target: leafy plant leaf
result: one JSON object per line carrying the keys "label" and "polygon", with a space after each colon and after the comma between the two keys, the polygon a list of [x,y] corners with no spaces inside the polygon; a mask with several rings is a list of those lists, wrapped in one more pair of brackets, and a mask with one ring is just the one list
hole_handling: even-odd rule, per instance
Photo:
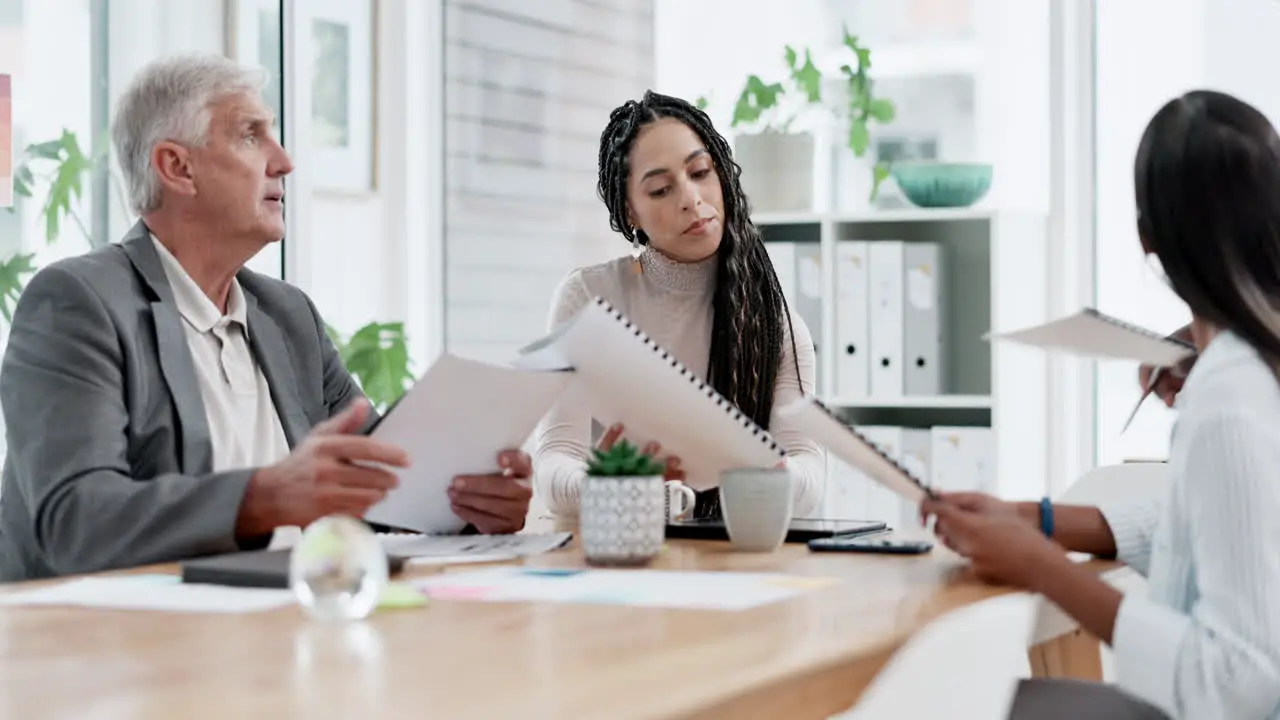
{"label": "leafy plant leaf", "polygon": [[848,144],[850,148],[856,156],[861,157],[865,154],[870,142],[870,137],[868,128],[865,119],[859,118],[854,118],[850,120],[850,125],[848,137]]}
{"label": "leafy plant leaf", "polygon": [[338,348],[340,357],[346,367],[359,382],[363,391],[373,405],[381,411],[403,396],[413,379],[409,366],[408,350],[402,323],[396,322],[386,323],[372,322],[359,329],[345,343],[337,331],[326,325],[326,333]]}
{"label": "leafy plant leaf", "polygon": [[30,168],[27,164],[23,163],[16,168],[14,174],[14,191],[15,195],[28,198],[32,197],[32,187],[35,183],[35,178]]}
{"label": "leafy plant leaf", "polygon": [[764,112],[777,106],[779,98],[784,92],[783,86],[779,83],[766,84],[762,79],[755,75],[750,74],[736,104],[731,126],[756,122]]}
{"label": "leafy plant leaf", "polygon": [[877,198],[881,184],[889,177],[891,169],[889,164],[884,162],[877,162],[873,168],[873,182],[868,201],[874,203]]}
{"label": "leafy plant leaf", "polygon": [[869,101],[867,107],[867,112],[870,117],[883,124],[887,124],[895,118],[896,112],[896,108],[894,104],[891,100],[883,98],[877,98]]}
{"label": "leafy plant leaf", "polygon": [[35,254],[14,254],[0,264],[0,313],[4,318],[6,322],[12,322],[12,313],[19,297],[25,286],[26,279],[37,270],[33,265]]}
{"label": "leafy plant leaf", "polygon": [[810,51],[806,48],[804,64],[798,68],[794,68],[794,62],[789,64],[793,66],[792,79],[804,94],[808,102],[817,103],[821,101],[822,74],[813,63]]}
{"label": "leafy plant leaf", "polygon": [[[59,139],[38,143],[28,145],[25,153],[34,158],[49,160],[60,160],[63,147],[63,141],[61,137]],[[64,129],[64,136],[66,132]]]}

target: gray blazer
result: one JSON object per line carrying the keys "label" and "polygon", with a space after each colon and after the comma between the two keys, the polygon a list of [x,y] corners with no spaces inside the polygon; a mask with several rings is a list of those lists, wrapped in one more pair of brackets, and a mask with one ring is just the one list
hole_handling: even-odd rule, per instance
{"label": "gray blazer", "polygon": [[[121,243],[52,264],[34,275],[17,304],[0,373],[0,396],[9,443],[0,488],[0,582],[134,566],[241,549],[234,535],[238,510],[252,469],[213,473],[210,434],[194,366],[172,292],[146,226],[139,221]],[[237,276],[246,297],[249,343],[266,379],[291,448],[314,426],[345,406],[361,392],[342,364],[314,305],[300,289],[243,269]]]}

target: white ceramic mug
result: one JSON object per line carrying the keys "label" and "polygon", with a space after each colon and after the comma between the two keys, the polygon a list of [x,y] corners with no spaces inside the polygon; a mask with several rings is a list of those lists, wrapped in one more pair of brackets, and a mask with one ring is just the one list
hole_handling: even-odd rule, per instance
{"label": "white ceramic mug", "polygon": [[780,546],[786,537],[793,511],[793,491],[791,475],[786,468],[749,468],[724,471],[721,475],[719,489],[722,512],[731,543],[735,549],[754,552],[769,552]]}
{"label": "white ceramic mug", "polygon": [[695,509],[696,495],[692,489],[677,480],[665,481],[665,515],[668,521],[689,519]]}

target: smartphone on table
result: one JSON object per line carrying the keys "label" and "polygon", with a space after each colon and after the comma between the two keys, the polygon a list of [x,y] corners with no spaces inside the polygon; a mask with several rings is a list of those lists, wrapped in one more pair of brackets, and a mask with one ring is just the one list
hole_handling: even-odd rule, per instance
{"label": "smartphone on table", "polygon": [[928,553],[933,549],[933,542],[879,534],[867,536],[836,536],[813,539],[807,543],[809,550],[817,552],[844,552],[913,555]]}

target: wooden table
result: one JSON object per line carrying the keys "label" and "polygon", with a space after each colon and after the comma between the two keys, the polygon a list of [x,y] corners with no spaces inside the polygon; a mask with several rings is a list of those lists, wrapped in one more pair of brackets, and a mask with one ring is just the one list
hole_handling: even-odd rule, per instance
{"label": "wooden table", "polygon": [[[941,548],[927,556],[901,557],[816,553],[791,544],[772,554],[734,553],[723,543],[676,541],[654,566],[663,569],[769,571],[847,580],[782,603],[741,612],[644,609],[610,606],[435,601],[424,609],[379,612],[363,623],[332,625],[307,620],[297,608],[247,615],[186,615],[56,608],[0,608],[0,718],[238,718],[242,717],[603,718],[707,717],[822,718],[849,707],[892,652],[930,619],[947,610],[1003,592],[972,580],[960,559]],[[573,548],[525,561],[539,566],[579,566],[582,553]]]}

